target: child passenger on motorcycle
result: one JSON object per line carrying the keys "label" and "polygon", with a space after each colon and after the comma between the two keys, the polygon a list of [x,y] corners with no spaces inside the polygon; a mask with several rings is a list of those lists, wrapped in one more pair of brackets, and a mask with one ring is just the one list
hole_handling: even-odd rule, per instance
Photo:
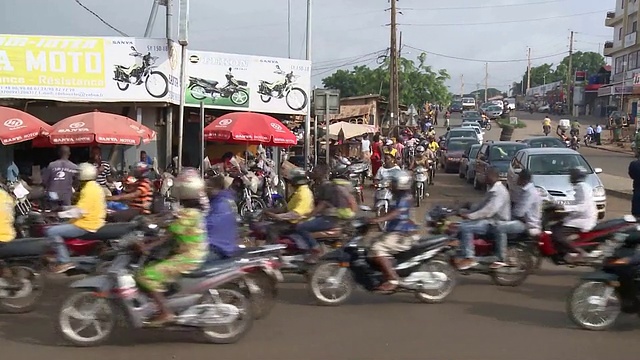
{"label": "child passenger on motorcycle", "polygon": [[161,261],[145,266],[137,277],[137,281],[142,288],[149,292],[150,296],[157,305],[159,310],[158,315],[150,321],[152,325],[158,326],[172,321],[175,316],[166,305],[163,293],[166,289],[166,285],[179,279],[182,273],[192,271],[200,267],[206,259],[208,252],[206,229],[200,200],[205,191],[205,184],[203,180],[195,169],[185,169],[176,177],[172,190],[172,194],[179,201],[180,207],[177,211],[174,218],[167,225],[167,235],[151,243],[138,246],[139,250],[144,253],[169,241],[174,241],[173,252],[169,257]]}
{"label": "child passenger on motorcycle", "polygon": [[371,261],[377,265],[383,273],[385,282],[378,287],[378,291],[388,292],[395,290],[398,285],[398,276],[393,267],[391,259],[395,254],[409,250],[414,242],[413,235],[418,231],[418,227],[411,219],[410,211],[413,206],[413,199],[411,194],[412,184],[412,177],[408,172],[400,171],[391,176],[391,189],[395,202],[391,206],[388,213],[380,217],[369,219],[372,224],[387,222],[385,233],[371,245]]}

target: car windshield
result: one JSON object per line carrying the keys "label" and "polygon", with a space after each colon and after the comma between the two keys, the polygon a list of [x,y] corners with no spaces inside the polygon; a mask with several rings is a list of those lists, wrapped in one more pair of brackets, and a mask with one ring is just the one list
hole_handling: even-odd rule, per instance
{"label": "car windshield", "polygon": [[476,137],[476,132],[472,129],[465,130],[451,131],[449,137],[451,138],[470,137]]}
{"label": "car windshield", "polygon": [[548,138],[544,139],[532,140],[528,142],[529,146],[533,148],[540,148],[547,147],[558,148],[562,148],[566,147],[566,145],[558,139],[554,138]]}
{"label": "car windshield", "polygon": [[488,109],[491,111],[499,111],[502,109],[498,106],[490,106]]}
{"label": "car windshield", "polygon": [[474,111],[469,111],[464,113],[464,116],[469,118],[470,117],[481,117],[481,116],[478,112]]}
{"label": "car windshield", "polygon": [[470,148],[469,158],[471,159],[475,159],[479,151],[480,147],[481,146],[472,146],[471,150]]}
{"label": "car windshield", "polygon": [[491,147],[489,159],[491,161],[511,160],[515,153],[526,146],[523,145],[507,144],[501,145],[497,144]]}
{"label": "car windshield", "polygon": [[467,121],[462,124],[462,127],[480,127],[480,124],[477,122],[469,121]]}
{"label": "car windshield", "polygon": [[447,151],[452,152],[464,151],[470,146],[478,142],[470,139],[469,141],[453,141],[448,144]]}
{"label": "car windshield", "polygon": [[530,155],[528,162],[528,169],[532,175],[568,175],[570,169],[580,166],[588,170],[590,173],[593,172],[592,168],[582,156],[578,154],[541,154],[537,155]]}

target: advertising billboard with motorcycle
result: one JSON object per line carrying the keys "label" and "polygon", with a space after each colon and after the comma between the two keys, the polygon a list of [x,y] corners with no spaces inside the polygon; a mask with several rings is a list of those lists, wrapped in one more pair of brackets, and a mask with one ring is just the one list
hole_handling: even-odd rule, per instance
{"label": "advertising billboard with motorcycle", "polygon": [[67,102],[179,102],[179,52],[169,48],[166,39],[129,38],[123,37],[79,37],[20,35],[0,35],[0,98],[40,99]]}
{"label": "advertising billboard with motorcycle", "polygon": [[187,67],[188,81],[185,96],[187,105],[199,106],[202,101],[207,108],[213,108],[229,110],[245,110],[265,113],[282,114],[306,114],[310,102],[311,82],[311,61],[302,60],[243,55],[198,51],[189,51]]}

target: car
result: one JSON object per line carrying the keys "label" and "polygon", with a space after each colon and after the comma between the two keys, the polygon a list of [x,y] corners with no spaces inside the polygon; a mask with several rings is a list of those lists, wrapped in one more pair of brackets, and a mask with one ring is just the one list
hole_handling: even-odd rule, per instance
{"label": "car", "polygon": [[480,140],[477,133],[474,129],[470,128],[465,128],[459,127],[461,128],[453,128],[448,132],[446,133],[444,138],[445,142],[445,143],[450,139],[452,138],[467,137],[475,138],[476,140],[481,141]]}
{"label": "car", "polygon": [[487,109],[493,105],[491,102],[486,102],[482,104],[479,108],[481,112],[485,112]]}
{"label": "car", "polygon": [[453,102],[449,108],[449,112],[452,113],[457,112],[462,113],[463,111],[463,107],[461,102]]}
{"label": "car", "polygon": [[478,123],[478,124],[482,123],[483,119],[481,116],[479,117],[470,117],[462,119],[462,124],[471,123]]}
{"label": "car", "polygon": [[471,109],[475,109],[476,107],[476,103],[475,98],[471,97],[463,97],[462,100],[462,105],[465,110]]}
{"label": "car", "polygon": [[462,137],[460,138],[452,138],[448,140],[440,153],[441,154],[440,163],[445,172],[454,172],[458,171],[463,155],[468,148],[475,144],[481,143],[476,138],[470,137]]}
{"label": "car", "polygon": [[474,188],[480,190],[486,188],[486,174],[488,169],[492,167],[497,168],[499,172],[500,181],[506,180],[510,162],[515,154],[522,149],[527,148],[527,145],[513,141],[488,141],[483,143],[476,157],[474,183]]}
{"label": "car", "polygon": [[556,148],[566,148],[566,144],[557,137],[549,136],[541,136],[537,137],[533,137],[524,139],[519,142],[527,145],[532,148],[543,148],[547,147]]}
{"label": "car", "polygon": [[474,110],[467,110],[462,112],[462,117],[463,119],[468,118],[481,118],[482,116],[483,115],[479,112]]}
{"label": "car", "polygon": [[550,111],[550,106],[548,105],[545,105],[538,107],[537,111],[541,113],[549,113]]}
{"label": "car", "polygon": [[479,141],[482,142],[484,141],[483,138],[484,133],[481,127],[478,123],[474,122],[466,122],[461,125],[461,128],[470,128],[475,130]]}
{"label": "car", "polygon": [[531,173],[533,183],[543,199],[564,206],[566,210],[571,211],[574,204],[574,195],[573,186],[569,181],[569,169],[581,166],[588,171],[585,182],[593,188],[593,196],[597,206],[599,219],[604,218],[606,213],[606,191],[597,174],[603,173],[601,168],[593,168],[581,154],[571,149],[565,148],[548,148],[528,148],[518,151],[509,166],[507,173],[507,184],[513,197],[517,195],[517,179],[519,172],[525,169]]}
{"label": "car", "polygon": [[485,112],[486,116],[490,119],[497,119],[501,116],[503,111],[501,107],[495,105],[491,105]]}
{"label": "car", "polygon": [[462,157],[460,164],[459,171],[459,177],[466,179],[468,183],[472,182],[475,175],[475,162],[477,154],[482,144],[474,144],[466,150]]}

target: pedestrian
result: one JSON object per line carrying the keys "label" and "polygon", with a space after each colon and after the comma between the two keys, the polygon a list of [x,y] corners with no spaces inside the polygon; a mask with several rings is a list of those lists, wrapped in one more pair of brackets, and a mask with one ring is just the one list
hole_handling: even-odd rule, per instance
{"label": "pedestrian", "polygon": [[108,162],[103,160],[101,151],[100,147],[96,146],[92,148],[91,159],[92,163],[97,169],[98,174],[96,180],[97,184],[101,186],[106,196],[111,196],[111,192],[108,187],[108,184],[112,182],[112,177],[111,166]]}
{"label": "pedestrian", "polygon": [[[59,149],[59,159],[50,163],[43,173],[43,184],[50,195],[50,198],[57,197],[63,206],[70,206],[73,193],[73,187],[74,179],[78,172],[78,166],[69,160],[70,154],[71,152],[69,146],[61,146]],[[55,197],[52,193],[56,193]]]}
{"label": "pedestrian", "polygon": [[145,150],[141,151],[140,152],[140,162],[143,162],[150,166],[154,165],[153,164],[153,159],[150,157],[149,157]]}
{"label": "pedestrian", "polygon": [[372,146],[371,145],[371,141],[369,140],[369,136],[368,134],[364,134],[361,141],[361,157],[364,162],[369,165],[369,170],[367,175],[370,177],[372,176],[371,171],[372,171],[371,166],[371,154],[372,154],[371,150]]}
{"label": "pedestrian", "polygon": [[629,176],[633,181],[633,192],[631,204],[631,214],[636,217],[640,217],[640,158],[637,158],[629,164],[628,172]]}
{"label": "pedestrian", "polygon": [[438,125],[438,118],[439,112],[439,108],[436,106],[434,113],[434,125]]}
{"label": "pedestrian", "polygon": [[597,124],[595,130],[595,136],[596,144],[598,145],[602,145],[601,142],[601,138],[602,128],[600,124]]}

